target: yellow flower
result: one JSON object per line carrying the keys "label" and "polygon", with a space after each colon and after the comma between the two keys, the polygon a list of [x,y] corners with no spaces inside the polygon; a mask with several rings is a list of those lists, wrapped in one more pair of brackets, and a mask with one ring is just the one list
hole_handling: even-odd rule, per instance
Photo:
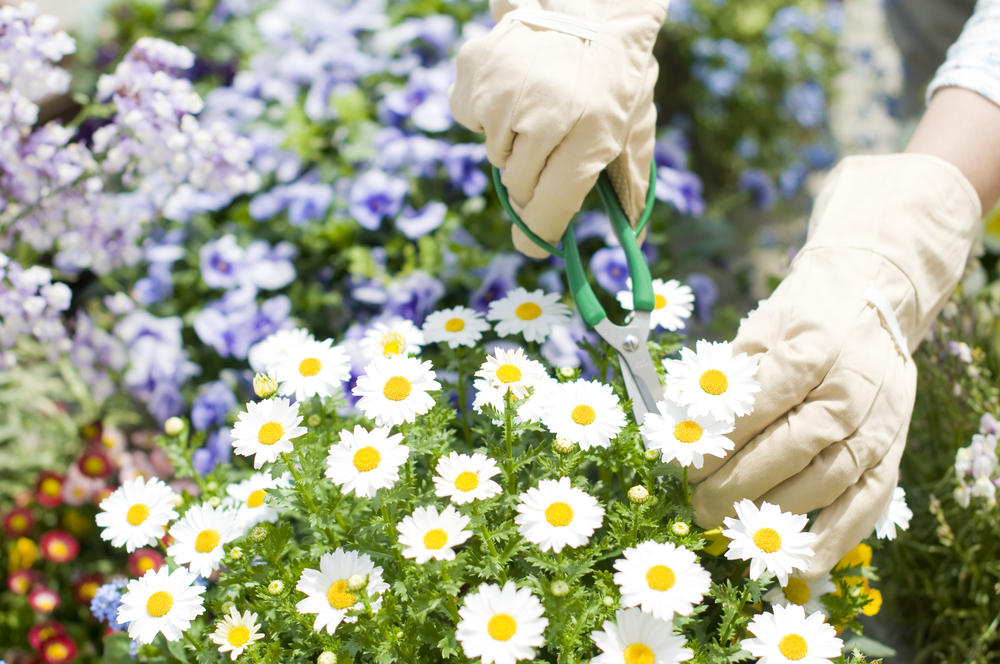
{"label": "yellow flower", "polygon": [[872,548],[868,545],[862,543],[858,545],[842,558],[835,568],[835,570],[840,570],[858,566],[863,567],[867,567],[871,565],[872,557]]}
{"label": "yellow flower", "polygon": [[879,612],[882,605],[882,596],[879,590],[868,587],[866,582],[864,591],[861,593],[866,596],[871,600],[861,611],[867,616],[874,616]]}
{"label": "yellow flower", "polygon": [[721,527],[701,533],[706,541],[706,546],[702,551],[711,555],[716,556],[722,555],[728,548],[730,540],[722,534],[722,528]]}
{"label": "yellow flower", "polygon": [[9,565],[11,573],[22,569],[29,569],[37,559],[38,555],[38,549],[36,543],[29,538],[21,537],[16,540],[15,544],[11,547]]}

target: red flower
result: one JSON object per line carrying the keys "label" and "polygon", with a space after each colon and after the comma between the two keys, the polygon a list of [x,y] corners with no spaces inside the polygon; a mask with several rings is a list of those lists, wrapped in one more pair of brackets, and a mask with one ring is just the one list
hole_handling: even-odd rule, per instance
{"label": "red flower", "polygon": [[96,573],[92,573],[81,576],[73,585],[73,594],[79,603],[88,606],[95,595],[97,590],[103,583],[103,575]]}
{"label": "red flower", "polygon": [[78,459],[77,464],[80,471],[87,477],[102,479],[108,476],[112,471],[112,466],[110,461],[104,453],[97,449],[92,448],[87,451]]}
{"label": "red flower", "polygon": [[15,538],[26,534],[34,524],[35,520],[31,512],[27,508],[20,507],[12,510],[5,515],[3,524],[5,530],[10,537]]}
{"label": "red flower", "polygon": [[78,651],[75,642],[66,635],[51,638],[42,643],[40,650],[43,661],[47,664],[66,664],[76,658]]}
{"label": "red flower", "polygon": [[44,471],[39,478],[36,487],[36,497],[39,502],[46,507],[55,507],[61,504],[62,500],[62,486],[65,479],[62,475],[49,471]]}
{"label": "red flower", "polygon": [[28,601],[31,607],[35,610],[42,613],[50,613],[56,609],[60,603],[60,596],[54,591],[43,587],[35,590],[28,596]]}
{"label": "red flower", "polygon": [[43,643],[53,638],[65,636],[66,632],[61,624],[53,621],[49,621],[35,626],[28,632],[28,640],[31,646],[36,650],[40,650]]}
{"label": "red flower", "polygon": [[40,540],[40,546],[43,556],[52,562],[63,563],[73,560],[78,555],[80,548],[79,543],[68,532],[61,530],[53,530],[44,534]]}
{"label": "red flower", "polygon": [[136,577],[142,577],[147,571],[151,570],[156,571],[164,564],[164,557],[158,552],[151,548],[143,548],[135,551],[129,555],[128,562],[128,568],[132,575]]}
{"label": "red flower", "polygon": [[19,570],[12,573],[8,578],[8,585],[11,591],[18,595],[22,596],[27,594],[31,588],[39,579],[38,573],[30,570]]}

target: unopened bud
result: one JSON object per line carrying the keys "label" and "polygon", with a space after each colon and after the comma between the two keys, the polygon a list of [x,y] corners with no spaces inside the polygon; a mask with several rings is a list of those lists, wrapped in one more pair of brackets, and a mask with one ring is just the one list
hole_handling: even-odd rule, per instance
{"label": "unopened bud", "polygon": [[274,377],[270,374],[259,373],[254,376],[253,383],[255,394],[262,399],[270,399],[277,391],[278,386]]}
{"label": "unopened bud", "polygon": [[690,528],[688,524],[684,522],[677,522],[672,525],[671,529],[674,534],[681,537],[687,536],[690,532]]}
{"label": "unopened bud", "polygon": [[569,378],[573,378],[576,374],[576,367],[564,366],[558,370],[561,377],[569,379]]}
{"label": "unopened bud", "polygon": [[231,601],[226,601],[222,606],[222,614],[230,614],[231,610],[235,608],[235,603]]}
{"label": "unopened bud", "polygon": [[312,428],[316,428],[322,424],[322,417],[317,414],[313,414],[308,417],[307,421],[307,425]]}
{"label": "unopened bud", "polygon": [[317,664],[337,664],[337,659],[336,654],[330,651],[324,651],[318,656],[316,660]]}
{"label": "unopened bud", "polygon": [[242,558],[243,554],[242,550],[238,547],[234,547],[230,550],[229,557],[233,560],[238,560]]}
{"label": "unopened bud", "polygon": [[646,460],[651,462],[659,459],[660,455],[660,451],[657,449],[650,449],[646,451],[645,456]]}
{"label": "unopened bud", "polygon": [[638,505],[645,503],[649,497],[649,492],[643,485],[635,485],[628,492],[628,497],[631,503]]}
{"label": "unopened bud", "polygon": [[216,496],[212,496],[208,501],[209,504],[213,507],[218,507],[221,503],[221,499]]}
{"label": "unopened bud", "polygon": [[359,590],[366,585],[366,578],[362,575],[358,574],[354,574],[347,579],[347,588],[350,590],[355,591]]}
{"label": "unopened bud", "polygon": [[275,581],[270,582],[267,588],[267,591],[270,595],[275,596],[282,594],[284,590],[284,585],[282,581],[278,580],[273,580]]}
{"label": "unopened bud", "polygon": [[552,582],[550,589],[552,594],[557,597],[564,597],[568,594],[570,590],[569,586],[566,582],[561,580],[559,580]]}
{"label": "unopened bud", "polygon": [[267,539],[269,532],[267,527],[263,525],[258,525],[253,528],[250,533],[250,539],[255,542],[258,543],[265,541]]}
{"label": "unopened bud", "polygon": [[558,452],[564,454],[568,454],[573,451],[574,443],[569,438],[559,437],[552,444],[554,449]]}
{"label": "unopened bud", "polygon": [[180,418],[175,416],[176,417],[169,417],[164,424],[164,432],[169,436],[178,436],[185,430],[185,422]]}
{"label": "unopened bud", "polygon": [[605,596],[603,599],[603,604],[608,607],[610,607],[614,604],[614,600],[609,596]]}

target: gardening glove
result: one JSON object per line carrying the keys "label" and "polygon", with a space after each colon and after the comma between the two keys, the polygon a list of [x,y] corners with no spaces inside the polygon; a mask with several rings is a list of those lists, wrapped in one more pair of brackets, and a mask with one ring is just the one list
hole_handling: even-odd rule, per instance
{"label": "gardening glove", "polygon": [[961,278],[982,212],[975,189],[955,166],[934,156],[912,154],[884,156],[847,158],[828,176],[809,223],[808,241],[791,264],[790,272],[773,294],[743,321],[734,342],[734,353],[746,353],[760,364],[756,378],[762,385],[752,413],[738,419],[730,437],[736,448],[725,460],[707,456],[703,469],[689,469],[691,480],[698,483],[693,496],[696,523],[706,529],[720,525],[726,516],[735,516],[734,503],[744,498],[780,505],[782,510],[802,514],[821,509],[810,529],[817,534],[809,579],[828,571],[851,549],[868,536],[893,495],[915,397],[916,369],[911,355]]}
{"label": "gardening glove", "polygon": [[[473,131],[485,132],[488,161],[504,171],[502,179],[515,209],[530,229],[552,245],[558,243],[567,225],[606,166],[624,210],[635,225],[641,213],[648,187],[655,140],[656,112],[652,97],[659,69],[651,51],[666,13],[668,0],[493,0],[491,5],[497,24],[489,34],[469,40],[458,52],[456,81],[450,91],[451,112],[456,120]],[[529,256],[546,257],[516,226],[512,230],[515,247]]]}

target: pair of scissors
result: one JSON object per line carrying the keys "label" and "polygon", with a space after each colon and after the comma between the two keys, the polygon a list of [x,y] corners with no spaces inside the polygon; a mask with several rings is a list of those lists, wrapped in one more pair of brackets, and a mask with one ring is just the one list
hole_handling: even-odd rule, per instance
{"label": "pair of scissors", "polygon": [[653,161],[645,208],[635,229],[632,228],[606,172],[600,174],[596,187],[609,218],[614,232],[624,252],[632,283],[633,299],[633,315],[626,325],[617,325],[611,322],[589,283],[581,258],[572,222],[568,224],[561,241],[561,248],[551,245],[528,228],[511,206],[506,188],[501,181],[501,175],[497,167],[492,168],[493,181],[502,206],[512,220],[533,243],[565,261],[569,285],[579,312],[586,325],[598,333],[618,354],[622,376],[633,407],[633,413],[637,424],[642,424],[647,412],[658,412],[656,403],[663,399],[663,389],[646,343],[650,330],[650,314],[656,308],[651,273],[637,242],[638,237],[647,224],[653,209],[655,189],[656,165]]}

